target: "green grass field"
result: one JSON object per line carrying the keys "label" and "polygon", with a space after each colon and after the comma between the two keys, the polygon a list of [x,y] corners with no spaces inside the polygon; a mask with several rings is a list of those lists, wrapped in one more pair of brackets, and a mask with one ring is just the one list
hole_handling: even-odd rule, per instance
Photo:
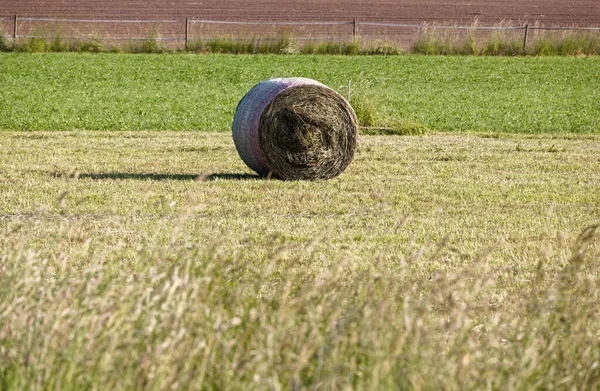
{"label": "green grass field", "polygon": [[0,132],[0,389],[194,388],[199,389],[554,389],[594,389],[600,386],[600,269],[600,136],[551,136],[438,134],[415,137],[362,136],[356,160],[341,177],[325,182],[289,182],[259,179],[239,160],[229,133],[175,132]]}
{"label": "green grass field", "polygon": [[[600,77],[600,58],[552,58],[253,56],[0,53],[0,389],[82,389],[339,390],[600,389]],[[345,94],[347,80],[352,79],[352,102],[366,122],[428,131],[423,136],[361,136],[356,159],[342,176],[330,181],[303,182],[266,180],[253,174],[238,157],[229,129],[237,102],[255,83],[273,76],[312,76]]]}
{"label": "green grass field", "polygon": [[480,57],[374,56],[270,56],[107,54],[48,53],[0,53],[0,130],[199,130],[228,131],[237,103],[253,85],[268,78],[282,76],[303,76],[316,79],[346,95],[347,80],[352,80],[352,103],[374,118],[374,125],[387,125],[402,121],[435,131],[462,131],[528,133],[598,133],[600,127],[600,57],[485,58]]}

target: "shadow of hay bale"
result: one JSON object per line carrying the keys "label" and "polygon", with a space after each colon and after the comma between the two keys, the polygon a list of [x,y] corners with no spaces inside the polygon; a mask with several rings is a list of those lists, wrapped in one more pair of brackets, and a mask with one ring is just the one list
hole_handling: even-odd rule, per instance
{"label": "shadow of hay bale", "polygon": [[[79,173],[75,174],[76,178],[81,179],[104,180],[128,180],[169,181],[204,181],[227,180],[235,180],[239,181],[246,180],[257,180],[263,178],[260,176],[255,174],[237,173],[224,173],[202,174],[171,174],[149,173],[112,172],[114,173]],[[53,176],[73,176],[69,173],[62,174],[56,173],[52,173]]]}

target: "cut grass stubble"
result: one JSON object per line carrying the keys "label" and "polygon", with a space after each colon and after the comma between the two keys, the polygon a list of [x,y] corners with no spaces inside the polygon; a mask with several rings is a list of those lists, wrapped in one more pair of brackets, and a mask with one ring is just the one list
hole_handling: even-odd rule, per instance
{"label": "cut grass stubble", "polygon": [[599,259],[600,184],[598,176],[599,137],[437,135],[397,138],[364,136],[356,160],[339,179],[320,182],[259,181],[238,158],[229,135],[213,133],[123,132],[0,132],[0,225],[0,387],[4,389],[41,388],[143,388],[256,389],[318,387],[322,389],[546,389],[566,386],[590,390],[600,386]]}
{"label": "cut grass stubble", "polygon": [[471,28],[451,25],[429,26],[425,24],[420,28],[409,48],[402,49],[392,36],[376,40],[354,36],[352,38],[316,39],[294,37],[287,33],[275,33],[264,35],[256,35],[250,38],[244,36],[228,35],[212,37],[192,37],[182,46],[178,44],[169,46],[166,42],[160,39],[159,26],[154,26],[146,39],[132,38],[129,42],[124,38],[117,41],[98,37],[75,39],[64,39],[62,31],[65,26],[59,26],[52,34],[36,27],[29,34],[30,38],[9,42],[0,30],[0,51],[35,52],[102,52],[147,53],[183,52],[196,53],[243,54],[306,54],[329,55],[394,55],[410,53],[416,54],[435,55],[515,56],[520,55],[547,56],[587,56],[600,54],[600,31],[579,29],[575,26],[570,30],[566,28],[542,30],[543,26],[535,25],[529,29],[527,42],[525,42],[525,28],[507,23],[482,27],[475,22]]}

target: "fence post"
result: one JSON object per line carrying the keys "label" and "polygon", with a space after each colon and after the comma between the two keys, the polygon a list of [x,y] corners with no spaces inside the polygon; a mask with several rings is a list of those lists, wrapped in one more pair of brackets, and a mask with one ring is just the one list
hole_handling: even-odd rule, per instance
{"label": "fence post", "polygon": [[185,49],[187,52],[188,48],[188,44],[189,30],[189,18],[186,17],[185,22]]}
{"label": "fence post", "polygon": [[18,18],[16,14],[14,16],[13,36],[13,40],[14,44],[16,44],[17,36],[17,24]]}
{"label": "fence post", "polygon": [[356,38],[358,30],[358,18],[355,18],[353,21],[353,38]]}
{"label": "fence post", "polygon": [[526,55],[527,53],[527,48],[528,32],[529,28],[527,23],[525,26],[524,38],[523,43],[523,55]]}

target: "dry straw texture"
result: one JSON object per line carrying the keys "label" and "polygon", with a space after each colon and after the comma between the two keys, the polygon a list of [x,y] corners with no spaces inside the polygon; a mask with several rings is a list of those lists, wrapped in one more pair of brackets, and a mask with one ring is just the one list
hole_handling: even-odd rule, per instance
{"label": "dry straw texture", "polygon": [[242,159],[248,166],[261,175],[273,175],[283,179],[297,180],[302,179],[329,179],[340,175],[352,161],[357,145],[358,124],[355,113],[347,101],[335,91],[311,79],[299,78],[280,78],[266,81],[257,85],[241,100],[236,111],[233,126],[233,136],[236,147]]}

